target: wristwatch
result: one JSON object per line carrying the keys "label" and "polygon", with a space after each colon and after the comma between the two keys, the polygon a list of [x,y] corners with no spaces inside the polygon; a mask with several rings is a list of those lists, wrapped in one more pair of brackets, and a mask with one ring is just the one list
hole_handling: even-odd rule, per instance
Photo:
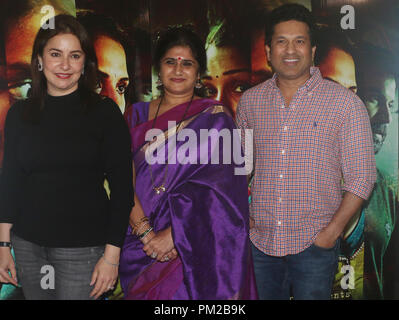
{"label": "wristwatch", "polygon": [[0,242],[0,247],[7,247],[11,248],[12,247],[11,242]]}

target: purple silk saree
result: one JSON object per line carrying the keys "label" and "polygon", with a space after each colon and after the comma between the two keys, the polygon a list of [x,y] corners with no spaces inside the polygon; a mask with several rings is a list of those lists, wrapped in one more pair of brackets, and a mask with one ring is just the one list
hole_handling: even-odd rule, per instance
{"label": "purple silk saree", "polygon": [[[249,215],[246,176],[234,174],[235,164],[211,164],[210,155],[208,164],[180,164],[169,163],[166,184],[166,192],[155,194],[150,176],[149,165],[144,157],[149,144],[145,139],[146,131],[152,128],[153,121],[148,121],[148,103],[136,103],[126,114],[132,138],[133,157],[136,174],[136,192],[145,213],[156,232],[171,226],[174,243],[180,257],[172,261],[159,262],[147,256],[142,249],[143,245],[137,237],[131,234],[131,227],[129,226],[122,251],[119,271],[122,288],[126,299],[159,299],[164,300],[175,299],[182,300],[257,299],[248,235],[248,219]],[[192,129],[199,138],[201,129],[228,129],[231,133],[235,126],[233,119],[218,102],[208,99],[199,99],[193,101],[179,129]],[[168,135],[164,143],[165,149],[176,137],[176,127],[168,129],[168,121],[180,122],[187,107],[187,103],[177,106],[158,117],[156,127]],[[164,180],[166,164],[152,164],[155,187],[161,185]],[[198,151],[193,158],[200,157],[200,138],[195,146]],[[185,141],[177,141],[176,146],[177,151]],[[221,160],[222,155],[223,142],[219,146]]]}

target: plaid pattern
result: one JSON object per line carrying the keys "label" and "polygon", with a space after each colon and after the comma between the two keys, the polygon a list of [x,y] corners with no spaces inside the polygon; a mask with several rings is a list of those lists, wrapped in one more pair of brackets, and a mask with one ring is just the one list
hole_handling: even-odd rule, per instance
{"label": "plaid pattern", "polygon": [[252,201],[250,206],[251,216],[255,219],[256,227],[251,230],[250,237],[255,246],[268,255],[283,256],[301,252],[313,243],[319,231],[327,225],[342,201],[342,191],[346,190],[364,199],[368,198],[376,179],[376,169],[369,118],[365,107],[357,96],[339,84],[323,79],[318,68],[312,67],[310,79],[299,89],[292,99],[289,107],[284,107],[284,99],[276,84],[276,76],[246,91],[239,102],[236,118],[239,127],[243,129],[253,129],[254,143],[254,178],[252,184]]}

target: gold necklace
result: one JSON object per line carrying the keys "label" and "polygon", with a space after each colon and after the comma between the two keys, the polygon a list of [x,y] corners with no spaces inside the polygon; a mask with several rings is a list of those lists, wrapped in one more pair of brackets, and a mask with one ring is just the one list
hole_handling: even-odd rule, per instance
{"label": "gold necklace", "polygon": [[[165,192],[166,190],[165,184],[166,182],[168,170],[168,161],[169,153],[166,159],[166,167],[162,184],[158,187],[154,185],[154,181],[152,171],[152,167],[150,162],[149,164],[149,168],[152,185],[152,189],[156,192],[155,193],[159,195],[161,192]],[[188,105],[185,110],[183,116],[176,129],[176,135],[181,125],[185,119],[186,114],[189,108],[190,107],[194,97],[194,92],[193,94]],[[157,109],[153,122],[152,129],[156,126],[155,125],[160,108],[161,104],[163,101],[163,94],[159,103]]]}

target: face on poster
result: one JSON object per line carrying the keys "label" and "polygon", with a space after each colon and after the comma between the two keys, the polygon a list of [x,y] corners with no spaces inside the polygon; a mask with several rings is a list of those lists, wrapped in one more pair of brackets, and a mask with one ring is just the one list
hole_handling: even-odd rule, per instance
{"label": "face on poster", "polygon": [[[391,75],[380,75],[372,67],[374,63],[370,58],[367,68],[360,66],[356,55],[337,48],[332,48],[326,59],[320,66],[323,76],[344,86],[360,95],[363,89],[361,97],[367,108],[373,128],[373,135],[376,151],[377,166],[397,176],[398,164],[397,156],[398,152],[398,121],[397,80]],[[250,87],[268,79],[272,76],[272,70],[266,56],[264,41],[264,32],[262,27],[246,32],[251,41],[249,45],[245,44],[221,45],[213,44],[208,46],[208,71],[203,80],[211,97],[224,103],[234,111],[240,96]],[[26,98],[30,85],[30,74],[29,69],[31,50],[33,40],[43,15],[38,9],[21,13],[5,32],[5,47],[4,66],[0,66],[0,78],[5,79],[0,89],[0,121],[3,129],[5,116],[10,104],[17,100]],[[138,77],[139,72],[144,69],[137,58],[129,58],[125,45],[115,39],[103,35],[95,45],[102,79],[98,92],[114,100],[122,112],[129,102],[126,96],[126,89],[133,84],[136,87],[144,86],[144,77]],[[183,16],[185,12],[172,7],[169,11],[180,13],[173,17],[174,22],[181,23],[192,22],[199,30],[204,29],[202,35],[205,43],[213,25],[205,26],[198,22],[206,20],[208,16],[187,18]],[[75,1],[35,1],[40,5],[49,3],[55,7],[56,13],[69,13],[75,15]],[[301,3],[311,9],[310,1],[273,1],[266,0],[257,2],[272,9],[276,6],[288,2]],[[252,15],[235,18],[235,24],[238,28],[251,24]],[[370,82],[359,81],[356,71],[360,68],[369,72],[366,77]],[[110,1],[85,1],[99,8]],[[139,65],[136,73],[129,72],[128,63]],[[152,20],[152,25],[166,26],[169,21],[166,17],[163,24]],[[362,33],[363,28],[353,30],[355,40],[361,37],[355,32]],[[224,18],[229,14],[229,7],[220,15]],[[84,2],[76,0],[76,6],[83,8]],[[327,15],[332,9],[326,6],[323,13]],[[145,59],[150,60],[151,52],[147,52]],[[183,5],[190,7],[191,0]],[[20,2],[33,3],[33,1],[27,0]],[[230,1],[233,10],[235,1]],[[151,82],[149,75],[146,84]],[[365,0],[364,4],[374,2]],[[158,29],[151,30],[154,35]],[[138,78],[133,83],[133,76]],[[384,23],[379,26],[384,29]],[[337,18],[334,23],[339,24]],[[337,7],[332,7],[336,12]],[[330,33],[325,33],[326,38]]]}

